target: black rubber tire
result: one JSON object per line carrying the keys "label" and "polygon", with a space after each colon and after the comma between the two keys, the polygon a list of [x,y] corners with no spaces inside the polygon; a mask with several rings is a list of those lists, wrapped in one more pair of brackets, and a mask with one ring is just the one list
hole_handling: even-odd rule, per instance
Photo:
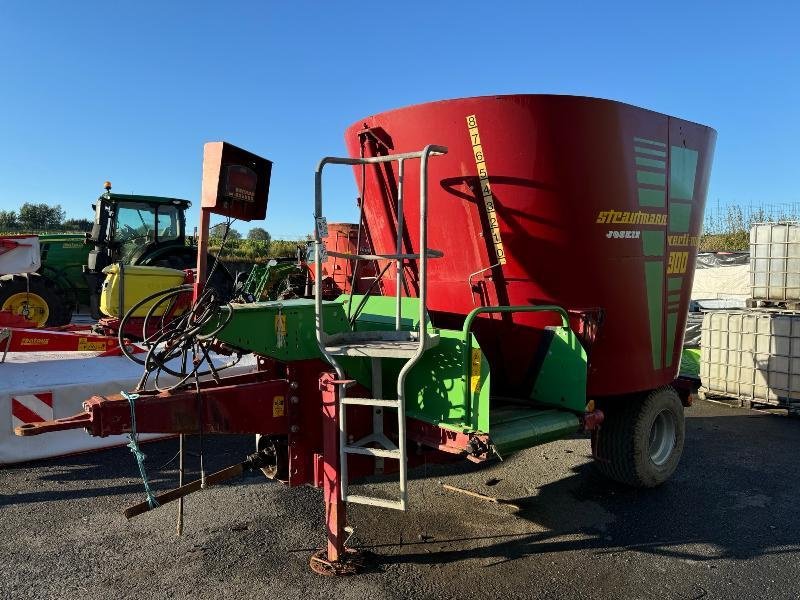
{"label": "black rubber tire", "polygon": [[[605,419],[593,440],[596,467],[606,477],[623,484],[640,488],[652,488],[664,483],[674,472],[681,458],[685,437],[685,423],[683,407],[677,392],[670,386],[664,386],[638,398],[618,399],[605,403]],[[675,444],[668,458],[661,464],[655,464],[650,457],[650,433],[656,418],[663,411],[672,412],[675,419]],[[614,406],[619,402],[623,406]]]}
{"label": "black rubber tire", "polygon": [[29,284],[24,275],[11,275],[0,277],[0,307],[13,294],[29,292],[37,294],[47,303],[49,314],[45,326],[50,327],[65,325],[71,322],[73,310],[72,305],[63,297],[58,286],[46,277],[36,274],[28,274]]}

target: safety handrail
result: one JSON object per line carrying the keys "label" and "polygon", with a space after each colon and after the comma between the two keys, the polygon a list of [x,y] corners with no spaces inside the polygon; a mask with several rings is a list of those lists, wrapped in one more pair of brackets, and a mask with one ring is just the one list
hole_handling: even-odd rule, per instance
{"label": "safety handrail", "polygon": [[569,316],[565,308],[555,305],[518,305],[516,306],[485,306],[477,307],[468,313],[462,329],[462,335],[465,341],[464,360],[465,383],[464,388],[465,421],[469,421],[471,417],[471,388],[469,384],[471,373],[471,355],[473,334],[471,332],[472,325],[478,314],[485,313],[505,313],[528,312],[557,312],[561,317],[563,327],[569,328]]}
{"label": "safety handrail", "polygon": [[[361,255],[359,248],[353,258],[360,258],[395,261],[397,273],[397,290],[395,323],[396,331],[401,331],[402,301],[400,296],[403,261],[414,258],[418,260],[419,309],[418,338],[416,348],[401,368],[397,378],[398,443],[399,463],[400,509],[405,510],[407,499],[407,472],[405,408],[405,380],[410,370],[418,361],[429,345],[427,305],[427,260],[442,253],[431,252],[427,245],[428,177],[428,165],[430,156],[446,154],[448,150],[444,146],[428,145],[422,151],[373,157],[349,158],[326,157],[319,162],[315,175],[315,226],[314,230],[315,254],[315,320],[317,341],[321,354],[335,369],[339,380],[338,385],[340,408],[339,418],[340,466],[342,500],[357,499],[347,492],[348,482],[346,452],[353,453],[354,447],[348,447],[345,400],[346,394],[345,372],[326,347],[327,336],[324,330],[324,321],[322,301],[322,251],[323,241],[320,232],[324,217],[322,210],[322,171],[326,164],[360,165],[398,162],[399,177],[397,203],[398,219],[396,235],[396,255]],[[404,160],[420,159],[419,184],[419,245],[418,254],[406,254],[402,250],[404,228],[403,217],[403,194]],[[385,506],[389,505],[385,500],[364,497],[361,501],[366,503]],[[369,453],[377,456],[381,450],[372,448]],[[379,403],[383,398],[375,398]],[[388,446],[384,452],[390,452]]]}
{"label": "safety handrail", "polygon": [[[426,348],[428,338],[427,325],[427,268],[428,252],[427,241],[428,199],[427,195],[428,181],[428,160],[432,154],[447,154],[448,148],[441,146],[427,145],[420,154],[420,184],[419,245],[420,257],[418,262],[419,306],[419,344],[415,353],[403,366],[398,374],[397,385],[397,395],[401,411],[405,410],[405,401],[404,386],[406,378],[412,368],[420,359]],[[398,435],[402,435],[401,439],[405,439],[405,431],[398,431]],[[404,430],[404,420],[401,419],[402,426]],[[400,278],[400,272],[396,276]],[[398,232],[398,237],[402,234]],[[400,303],[398,298],[398,307]]]}
{"label": "safety handrail", "polygon": [[[424,352],[427,338],[426,283],[426,268],[429,255],[427,245],[427,166],[430,155],[445,155],[449,151],[445,146],[430,144],[420,151],[387,155],[383,156],[353,158],[328,156],[321,159],[315,172],[315,223],[314,232],[315,254],[315,289],[316,335],[319,348],[324,358],[334,367],[340,380],[345,378],[344,370],[330,353],[325,348],[324,318],[322,308],[322,266],[321,251],[323,243],[318,227],[319,219],[323,218],[322,203],[322,176],[324,167],[328,164],[355,165],[377,164],[397,161],[402,165],[403,160],[420,158],[420,244],[419,271],[420,291],[419,295],[420,313],[419,329],[420,335],[417,353],[409,361],[411,367]],[[398,390],[408,371],[401,370],[398,380]]]}

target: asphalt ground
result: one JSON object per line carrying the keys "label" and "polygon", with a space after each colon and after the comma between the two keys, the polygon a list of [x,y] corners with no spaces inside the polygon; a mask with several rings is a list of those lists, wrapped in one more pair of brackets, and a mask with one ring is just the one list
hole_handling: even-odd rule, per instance
{"label": "asphalt ground", "polygon": [[[688,411],[685,457],[670,482],[655,490],[631,490],[603,480],[592,470],[588,440],[575,438],[537,447],[480,468],[467,463],[429,465],[411,472],[410,495],[413,507],[408,513],[354,506],[348,510],[355,532],[351,544],[374,552],[371,571],[351,578],[323,578],[308,571],[310,550],[324,543],[321,491],[310,488],[290,489],[256,476],[201,491],[186,499],[185,531],[180,538],[175,535],[175,505],[166,506],[127,522],[120,510],[144,499],[134,456],[122,448],[0,469],[0,598],[64,598],[86,600],[116,598],[304,598],[378,599],[383,598],[800,598],[800,451],[800,420],[700,401]],[[204,437],[206,468],[210,471],[238,462],[253,448],[250,437]],[[175,464],[164,465],[176,454],[176,439],[146,444],[147,464],[157,490],[175,486]],[[442,482],[518,503],[520,510],[447,491]],[[392,486],[385,482],[369,486],[387,494]],[[195,455],[200,441],[193,437],[187,445]],[[196,468],[197,456],[189,456],[186,463]]]}

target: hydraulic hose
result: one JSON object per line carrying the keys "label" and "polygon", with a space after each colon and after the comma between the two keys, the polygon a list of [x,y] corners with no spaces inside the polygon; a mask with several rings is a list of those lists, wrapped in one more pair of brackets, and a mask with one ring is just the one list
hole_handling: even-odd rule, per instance
{"label": "hydraulic hose", "polygon": [[[179,316],[164,325],[157,331],[148,336],[148,326],[157,310],[167,301],[174,301],[180,294],[192,292],[193,286],[186,284],[157,292],[142,299],[127,311],[120,322],[118,336],[122,340],[125,328],[134,313],[149,302],[153,302],[145,317],[142,334],[143,344],[147,349],[147,353],[143,361],[121,343],[122,352],[129,359],[145,368],[143,383],[151,373],[156,372],[155,388],[161,390],[158,384],[159,375],[163,372],[177,378],[178,382],[166,389],[171,389],[184,384],[192,377],[202,377],[210,374],[214,376],[220,371],[235,365],[241,357],[232,363],[215,368],[211,365],[207,346],[231,320],[233,312],[229,304],[217,305],[213,288],[207,289],[185,314]],[[178,370],[170,367],[167,363],[183,355],[182,367]],[[202,330],[215,321],[219,321],[212,331],[202,334]],[[204,362],[209,362],[209,368],[201,371],[200,368]],[[188,360],[188,353],[192,352],[192,361]]]}

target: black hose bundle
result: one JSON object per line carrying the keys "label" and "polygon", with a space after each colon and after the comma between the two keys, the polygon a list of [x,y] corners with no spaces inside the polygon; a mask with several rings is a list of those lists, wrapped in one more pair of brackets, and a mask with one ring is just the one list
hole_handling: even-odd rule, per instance
{"label": "black hose bundle", "polygon": [[[194,286],[187,284],[156,292],[142,299],[129,309],[120,322],[118,336],[122,350],[127,358],[143,366],[145,371],[138,387],[143,390],[150,376],[155,373],[154,388],[160,391],[171,389],[184,385],[189,379],[210,375],[218,380],[218,372],[233,366],[240,360],[241,354],[231,363],[216,368],[210,357],[210,345],[218,333],[230,322],[233,312],[229,304],[221,304],[213,287],[208,287],[186,312],[165,322],[163,316],[169,314],[179,296],[192,293]],[[153,302],[144,319],[141,338],[147,353],[144,359],[137,356],[123,343],[126,326],[134,313],[149,302]],[[167,302],[159,328],[148,336],[148,326],[154,319],[155,314]],[[178,382],[164,389],[159,386],[159,377],[162,372],[177,378]],[[179,367],[173,363],[180,358]]]}
{"label": "black hose bundle", "polygon": [[[229,303],[223,302],[217,290],[209,284],[219,262],[231,228],[230,218],[226,226],[219,253],[206,279],[203,293],[192,304],[186,312],[165,322],[166,317],[172,313],[180,295],[193,293],[193,285],[186,284],[157,292],[139,301],[126,312],[119,324],[118,337],[121,350],[127,358],[145,368],[137,389],[144,390],[150,375],[155,373],[154,388],[159,391],[171,390],[183,385],[192,377],[199,391],[199,378],[208,375],[219,381],[218,372],[234,366],[242,359],[239,353],[233,361],[216,368],[210,357],[210,346],[216,336],[231,320],[233,311]],[[124,333],[126,325],[135,312],[150,302],[154,302],[146,314],[142,327],[141,344],[148,350],[144,361],[132,353],[124,343]],[[158,310],[164,303],[168,303],[162,312],[160,326],[152,335],[148,335],[148,327]],[[159,387],[159,376],[163,372],[177,378],[178,382],[166,388]],[[180,369],[168,365],[180,357]],[[205,330],[214,323],[217,324],[209,331]],[[205,363],[208,369],[201,370]]]}

